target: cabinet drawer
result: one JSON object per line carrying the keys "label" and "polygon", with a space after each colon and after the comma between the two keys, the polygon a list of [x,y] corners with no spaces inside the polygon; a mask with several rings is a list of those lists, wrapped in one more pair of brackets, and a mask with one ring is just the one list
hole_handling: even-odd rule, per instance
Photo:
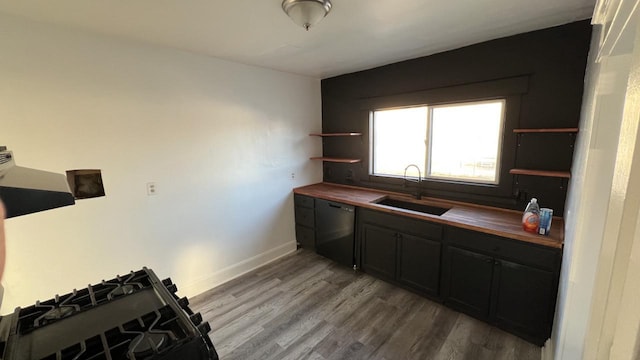
{"label": "cabinet drawer", "polygon": [[449,227],[447,233],[447,242],[465,248],[482,252],[486,254],[504,259],[516,261],[516,262],[555,271],[559,266],[560,259],[561,255],[559,250],[547,248],[537,245],[478,232],[453,227]]}
{"label": "cabinet drawer", "polygon": [[295,206],[295,220],[296,224],[303,225],[312,228],[315,226],[314,212],[314,208],[308,208]]}
{"label": "cabinet drawer", "polygon": [[297,241],[302,248],[311,249],[315,249],[315,232],[313,228],[309,228],[298,224],[296,224],[295,228]]}
{"label": "cabinet drawer", "polygon": [[294,206],[299,207],[314,208],[314,198],[302,195],[294,194]]}
{"label": "cabinet drawer", "polygon": [[414,219],[406,217],[388,214],[382,212],[363,209],[360,213],[361,221],[393,229],[399,230],[405,233],[414,235],[420,237],[435,240],[441,240],[443,236],[443,226],[439,224],[433,223],[426,221]]}

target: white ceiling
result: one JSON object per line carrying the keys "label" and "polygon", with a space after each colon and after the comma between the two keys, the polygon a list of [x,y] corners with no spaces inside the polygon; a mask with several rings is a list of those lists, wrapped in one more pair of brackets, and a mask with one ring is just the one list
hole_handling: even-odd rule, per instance
{"label": "white ceiling", "polygon": [[308,32],[294,24],[281,9],[281,0],[0,0],[0,11],[40,21],[162,45],[242,63],[320,78],[325,78],[448,50],[483,41],[590,18],[596,0],[332,0],[333,8],[328,16]]}

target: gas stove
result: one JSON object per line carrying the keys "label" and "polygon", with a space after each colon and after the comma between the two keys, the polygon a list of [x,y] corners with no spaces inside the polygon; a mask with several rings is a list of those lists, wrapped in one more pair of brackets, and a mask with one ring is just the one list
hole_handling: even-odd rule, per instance
{"label": "gas stove", "polygon": [[211,329],[208,323],[202,321],[201,314],[190,311],[188,299],[176,296],[177,288],[170,278],[160,281],[152,270],[144,268],[134,272],[78,290],[23,308],[18,308],[11,314],[0,318],[0,360],[144,360],[202,359],[217,360],[218,356],[208,334]]}

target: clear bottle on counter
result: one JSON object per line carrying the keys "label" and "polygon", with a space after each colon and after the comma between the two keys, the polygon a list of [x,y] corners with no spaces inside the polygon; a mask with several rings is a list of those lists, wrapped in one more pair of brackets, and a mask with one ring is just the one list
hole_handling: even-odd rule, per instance
{"label": "clear bottle on counter", "polygon": [[525,209],[522,219],[522,223],[524,231],[535,233],[537,234],[540,220],[539,213],[540,215],[540,209],[536,198],[532,198]]}

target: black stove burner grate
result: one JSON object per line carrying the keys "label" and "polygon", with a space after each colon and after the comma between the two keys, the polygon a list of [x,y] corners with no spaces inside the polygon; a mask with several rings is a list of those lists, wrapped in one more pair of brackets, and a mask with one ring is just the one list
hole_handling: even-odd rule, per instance
{"label": "black stove burner grate", "polygon": [[128,322],[118,327],[110,329],[101,334],[97,335],[43,358],[42,360],[72,360],[119,359],[138,360],[170,352],[173,348],[178,348],[189,336],[181,324],[178,315],[168,305],[160,309]]}
{"label": "black stove burner grate", "polygon": [[52,299],[24,308],[17,308],[13,314],[0,317],[0,360],[175,360],[179,359],[198,360],[217,360],[218,356],[207,333],[211,330],[208,323],[202,321],[201,314],[194,314],[188,306],[188,298],[180,298],[175,294],[177,288],[170,279],[160,281],[151,269],[144,268],[139,271],[98,283],[62,296],[57,295]]}
{"label": "black stove burner grate", "polygon": [[36,302],[36,304],[20,310],[19,315],[19,330],[21,334],[26,334],[40,327],[94,307],[151,286],[150,280],[147,274],[143,269],[123,277],[119,276],[111,280],[102,282],[95,285],[89,285],[86,289],[75,290],[71,293],[62,296],[56,295],[55,298],[44,302]]}

